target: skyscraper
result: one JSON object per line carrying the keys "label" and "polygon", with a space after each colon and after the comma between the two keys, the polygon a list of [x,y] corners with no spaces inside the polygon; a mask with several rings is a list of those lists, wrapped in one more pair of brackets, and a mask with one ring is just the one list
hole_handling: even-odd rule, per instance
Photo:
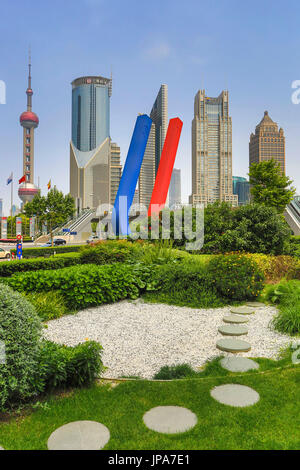
{"label": "skyscraper", "polygon": [[233,176],[233,194],[237,195],[238,197],[238,204],[240,205],[244,205],[250,202],[250,185],[246,178],[237,176]]}
{"label": "skyscraper", "polygon": [[26,91],[27,97],[27,110],[20,115],[20,123],[23,128],[23,176],[25,176],[25,182],[19,187],[18,194],[24,204],[27,202],[32,200],[39,190],[34,184],[34,130],[39,126],[39,120],[37,115],[32,110],[32,97],[33,93],[31,85],[31,58],[29,53],[29,61],[28,66],[29,70],[28,77],[28,86]]}
{"label": "skyscraper", "polygon": [[172,209],[181,204],[181,169],[177,169],[173,168],[169,191],[169,207]]}
{"label": "skyscraper", "polygon": [[110,202],[113,206],[116,196],[118,190],[121,177],[122,170],[122,166],[120,162],[120,147],[115,143],[111,142],[110,149]]}
{"label": "skyscraper", "polygon": [[95,208],[100,204],[109,203],[111,199],[110,183],[110,99],[112,92],[112,80],[99,76],[86,76],[75,79],[72,83],[72,139],[70,145],[70,192],[77,202],[83,208]]}
{"label": "skyscraper", "polygon": [[207,205],[216,201],[225,201],[237,207],[238,201],[237,196],[232,193],[232,123],[229,114],[229,100],[228,91],[223,91],[217,98],[207,97],[204,90],[199,90],[195,96],[194,107],[194,118],[192,122],[192,194],[190,197],[190,203],[194,205],[199,204]]}
{"label": "skyscraper", "polygon": [[162,84],[159,91],[151,111],[150,116],[155,125],[155,170],[157,174],[160,158],[166,135],[168,126],[168,88],[166,84]]}
{"label": "skyscraper", "polygon": [[149,206],[156,175],[158,169],[160,158],[166,135],[168,126],[168,88],[166,84],[162,84],[150,113],[150,117],[153,122],[147,144],[141,169],[139,180],[139,202],[147,207]]}
{"label": "skyscraper", "polygon": [[249,148],[249,167],[253,163],[257,163],[268,160],[273,159],[279,164],[283,175],[285,172],[285,140],[283,128],[278,129],[278,125],[272,120],[268,114],[268,111],[265,111],[263,119],[260,122],[256,127],[255,134],[252,133],[250,137]]}
{"label": "skyscraper", "polygon": [[142,204],[148,208],[149,206],[153,189],[155,180],[155,125],[153,122],[152,124],[146,147],[139,177],[139,203]]}

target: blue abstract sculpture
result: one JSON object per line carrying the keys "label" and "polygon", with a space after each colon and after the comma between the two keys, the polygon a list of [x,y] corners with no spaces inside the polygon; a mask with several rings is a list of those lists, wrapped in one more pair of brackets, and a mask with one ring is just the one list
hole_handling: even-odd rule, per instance
{"label": "blue abstract sculpture", "polygon": [[129,149],[123,171],[116,197],[112,217],[112,222],[114,233],[117,235],[126,235],[130,234],[129,221],[129,210],[132,204],[137,183],[147,143],[151,128],[152,121],[148,115],[140,115],[137,118]]}

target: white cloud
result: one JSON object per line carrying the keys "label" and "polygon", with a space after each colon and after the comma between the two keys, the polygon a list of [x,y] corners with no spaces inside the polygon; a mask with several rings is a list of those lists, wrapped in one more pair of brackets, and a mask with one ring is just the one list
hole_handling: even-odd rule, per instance
{"label": "white cloud", "polygon": [[166,42],[158,42],[160,43],[155,43],[149,46],[144,49],[144,56],[152,60],[161,60],[166,58],[170,56],[171,50],[170,45]]}

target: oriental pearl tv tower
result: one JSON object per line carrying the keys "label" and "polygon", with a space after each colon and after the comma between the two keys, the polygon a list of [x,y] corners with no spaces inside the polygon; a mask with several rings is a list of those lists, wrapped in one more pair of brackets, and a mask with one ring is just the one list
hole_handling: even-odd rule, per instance
{"label": "oriental pearl tv tower", "polygon": [[23,176],[25,180],[18,189],[18,194],[24,205],[25,203],[32,201],[35,195],[39,193],[39,189],[34,184],[34,129],[38,127],[39,121],[38,117],[32,110],[32,98],[33,92],[31,86],[31,55],[29,51],[29,61],[28,66],[29,70],[28,81],[28,87],[26,91],[27,97],[27,111],[23,112],[20,117],[20,123],[23,128]]}

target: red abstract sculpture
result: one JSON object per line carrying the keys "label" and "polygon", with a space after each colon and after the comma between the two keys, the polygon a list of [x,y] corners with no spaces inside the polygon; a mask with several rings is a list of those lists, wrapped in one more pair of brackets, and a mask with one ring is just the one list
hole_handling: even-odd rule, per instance
{"label": "red abstract sculpture", "polygon": [[162,151],[159,165],[154,186],[148,211],[148,216],[154,214],[158,214],[160,210],[162,210],[165,204],[167,196],[175,160],[183,123],[178,117],[170,120],[164,144]]}

